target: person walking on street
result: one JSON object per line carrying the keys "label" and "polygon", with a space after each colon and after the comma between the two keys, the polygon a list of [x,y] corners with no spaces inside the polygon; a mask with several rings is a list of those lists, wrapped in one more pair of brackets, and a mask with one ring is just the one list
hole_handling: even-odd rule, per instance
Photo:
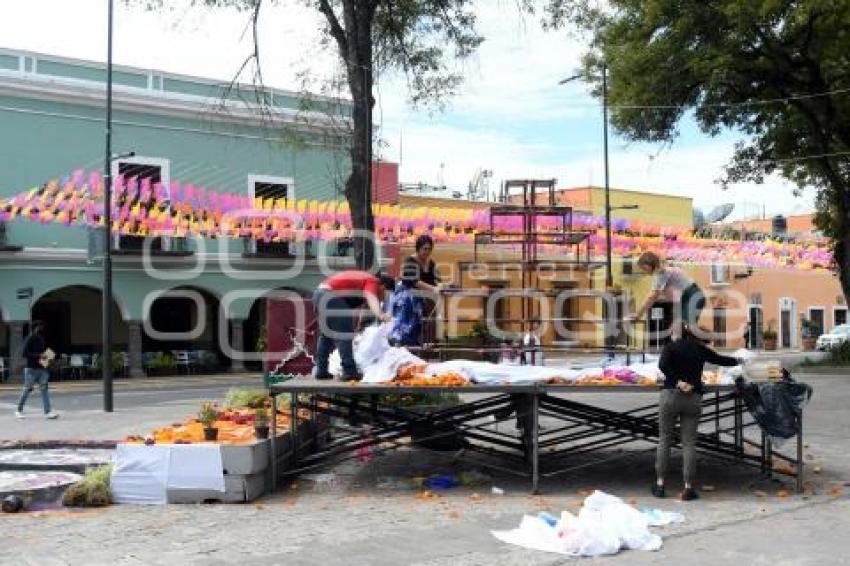
{"label": "person walking on street", "polygon": [[696,447],[699,421],[701,416],[703,391],[702,376],[705,362],[728,367],[743,364],[741,359],[721,355],[710,348],[696,335],[694,328],[684,328],[681,337],[665,346],[659,359],[659,368],[664,375],[664,382],[659,405],[659,439],[655,464],[657,480],[651,491],[657,497],[665,497],[665,477],[667,472],[676,421],[680,421],[680,432],[683,455],[683,471],[684,489],[680,498],[685,501],[696,499],[700,496],[692,486],[697,464]]}
{"label": "person walking on street", "polygon": [[382,275],[374,275],[366,271],[356,270],[347,270],[336,273],[324,280],[313,294],[313,304],[320,332],[315,359],[315,379],[332,379],[328,368],[330,355],[335,344],[339,352],[345,381],[359,381],[362,377],[356,365],[353,355],[353,340],[355,332],[355,320],[365,305],[377,319],[383,322],[391,321],[391,316],[381,310],[381,303],[385,290],[392,291],[395,286],[395,279]]}
{"label": "person walking on street", "polygon": [[43,322],[35,322],[31,333],[24,342],[23,353],[26,360],[26,366],[24,370],[24,384],[15,414],[17,418],[25,418],[23,411],[29,395],[37,383],[40,388],[45,418],[54,419],[59,416],[52,408],[48,389],[49,375],[47,367],[49,363],[49,354],[52,353],[47,346],[43,336],[44,326]]}

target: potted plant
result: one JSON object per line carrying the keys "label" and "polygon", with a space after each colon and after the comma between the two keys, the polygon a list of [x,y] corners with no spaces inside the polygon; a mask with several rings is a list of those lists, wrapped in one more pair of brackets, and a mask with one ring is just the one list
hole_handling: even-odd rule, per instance
{"label": "potted plant", "polygon": [[490,336],[490,334],[486,325],[480,321],[473,324],[468,334],[469,339],[472,343],[476,343],[482,346],[486,346]]}
{"label": "potted plant", "polygon": [[819,329],[817,325],[810,319],[803,317],[801,320],[801,326],[802,342],[804,350],[808,351],[812,351],[816,348],[817,336]]}
{"label": "potted plant", "polygon": [[763,332],[762,336],[763,346],[765,350],[769,351],[773,351],[777,349],[777,341],[778,337],[777,333],[774,329],[775,323],[775,319],[768,322],[767,328]]}
{"label": "potted plant", "polygon": [[254,413],[254,423],[255,435],[257,439],[266,439],[269,435],[269,417],[265,408],[257,408]]}
{"label": "potted plant", "polygon": [[218,412],[216,404],[212,402],[203,402],[197,418],[199,423],[203,426],[205,441],[213,441],[217,440],[218,433],[218,429],[214,427],[218,414]]}

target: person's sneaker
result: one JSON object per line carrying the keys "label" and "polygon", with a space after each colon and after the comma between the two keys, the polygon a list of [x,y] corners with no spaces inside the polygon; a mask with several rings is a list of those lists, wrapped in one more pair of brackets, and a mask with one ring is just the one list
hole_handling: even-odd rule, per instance
{"label": "person's sneaker", "polygon": [[316,380],[330,380],[334,378],[331,374],[327,373],[328,374],[317,374],[315,377]]}
{"label": "person's sneaker", "polygon": [[15,417],[19,419],[25,419],[26,417],[24,413],[20,411],[16,410],[15,413]]}
{"label": "person's sneaker", "polygon": [[665,489],[663,485],[658,485],[657,483],[652,485],[651,491],[652,495],[658,498],[662,498],[666,497]]}
{"label": "person's sneaker", "polygon": [[685,488],[681,495],[681,501],[690,501],[695,500],[699,498],[699,493],[693,488]]}
{"label": "person's sneaker", "polygon": [[362,374],[355,374],[353,375],[343,376],[342,381],[347,382],[357,382],[362,381],[363,377]]}
{"label": "person's sneaker", "polygon": [[59,417],[59,414],[53,411],[50,412],[45,414],[45,418],[48,419],[55,419]]}

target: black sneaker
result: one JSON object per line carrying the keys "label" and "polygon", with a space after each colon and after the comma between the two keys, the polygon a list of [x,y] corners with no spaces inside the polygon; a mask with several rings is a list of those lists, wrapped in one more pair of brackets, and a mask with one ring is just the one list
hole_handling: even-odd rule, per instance
{"label": "black sneaker", "polygon": [[652,495],[658,498],[662,498],[666,497],[665,489],[663,485],[653,484],[651,491]]}
{"label": "black sneaker", "polygon": [[699,499],[699,493],[693,488],[685,488],[681,495],[681,501],[690,501],[694,500]]}
{"label": "black sneaker", "polygon": [[315,377],[316,380],[329,380],[334,379],[332,375],[328,373],[324,374],[317,374]]}
{"label": "black sneaker", "polygon": [[362,374],[354,374],[352,375],[344,376],[342,377],[342,381],[347,382],[357,382],[362,381],[363,377]]}

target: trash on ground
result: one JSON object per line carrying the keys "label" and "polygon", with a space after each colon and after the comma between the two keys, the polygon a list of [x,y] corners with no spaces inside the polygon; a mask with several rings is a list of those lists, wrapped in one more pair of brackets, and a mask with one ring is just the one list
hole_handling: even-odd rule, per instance
{"label": "trash on ground", "polygon": [[492,531],[493,535],[501,541],[531,549],[571,556],[594,556],[615,554],[624,548],[654,551],[662,547],[661,537],[649,531],[649,527],[683,521],[684,517],[677,513],[669,513],[654,509],[642,512],[628,505],[619,498],[597,490],[587,497],[577,516],[563,510],[559,519],[547,513],[541,513],[536,516],[525,515],[518,528],[508,531]]}
{"label": "trash on ground", "polygon": [[650,524],[648,525],[657,527],[664,526],[671,524],[680,523],[684,522],[685,518],[681,513],[673,512],[669,512],[654,508],[642,508],[641,512]]}
{"label": "trash on ground", "polygon": [[437,475],[430,477],[423,481],[423,486],[427,488],[437,490],[450,489],[459,486],[460,482],[453,475],[447,474]]}
{"label": "trash on ground", "polygon": [[504,495],[505,491],[499,487],[493,486],[490,492],[494,495]]}

